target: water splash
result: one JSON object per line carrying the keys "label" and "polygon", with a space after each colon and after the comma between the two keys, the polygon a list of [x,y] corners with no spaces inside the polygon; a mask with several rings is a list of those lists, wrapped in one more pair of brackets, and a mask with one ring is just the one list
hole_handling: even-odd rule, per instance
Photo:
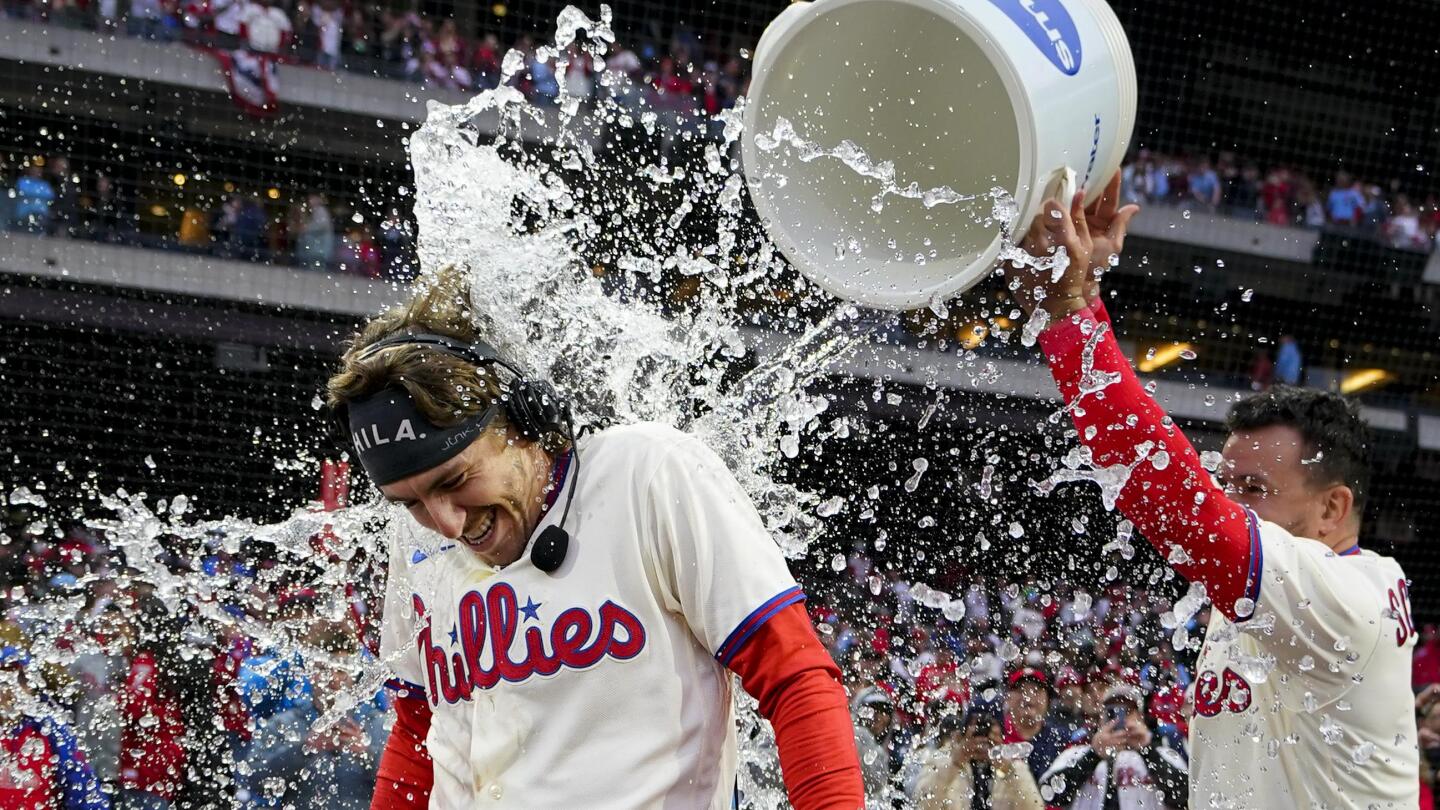
{"label": "water splash", "polygon": [[990,203],[992,212],[1005,209],[1003,205],[996,205],[1002,200],[1008,200],[1010,196],[1005,190],[997,187],[984,194],[962,194],[945,185],[922,189],[916,180],[901,185],[893,162],[873,160],[859,145],[846,138],[833,147],[824,147],[799,135],[792,122],[782,116],[778,116],[769,133],[760,132],[755,135],[755,145],[763,151],[773,151],[783,146],[792,147],[800,161],[807,163],[823,158],[835,159],[858,175],[878,181],[880,189],[872,198],[871,209],[877,213],[883,211],[886,196],[894,196],[921,201],[925,208],[983,201]]}

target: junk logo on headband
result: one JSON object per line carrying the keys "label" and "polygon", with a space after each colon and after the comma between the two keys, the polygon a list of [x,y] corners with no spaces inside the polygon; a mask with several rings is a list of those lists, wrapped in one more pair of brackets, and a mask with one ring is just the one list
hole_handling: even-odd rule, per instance
{"label": "junk logo on headband", "polygon": [[348,413],[351,437],[363,467],[376,486],[382,486],[444,463],[463,451],[499,413],[501,405],[496,401],[482,412],[448,428],[437,427],[420,412],[407,392],[396,388],[387,388],[368,398],[352,403]]}

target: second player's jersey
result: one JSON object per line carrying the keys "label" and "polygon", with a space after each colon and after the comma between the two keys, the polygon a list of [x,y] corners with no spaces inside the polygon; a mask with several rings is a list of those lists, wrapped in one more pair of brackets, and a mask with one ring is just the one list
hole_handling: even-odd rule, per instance
{"label": "second player's jersey", "polygon": [[410,542],[392,548],[381,650],[397,676],[425,698],[433,713],[427,743],[435,762],[431,808],[487,807],[540,808],[729,808],[733,801],[736,751],[729,659],[770,615],[804,598],[755,509],[718,457],[697,440],[658,424],[611,428],[581,442],[579,473],[569,477],[536,532],[559,521],[567,487],[577,487],[567,526],[571,539],[564,563],[553,575],[539,571],[526,556],[504,569],[489,568],[461,546],[415,549]]}
{"label": "second player's jersey", "polygon": [[[1199,661],[1191,736],[1191,808],[1312,808],[1380,810],[1418,806],[1418,758],[1410,663],[1416,635],[1410,617],[1405,574],[1394,560],[1367,550],[1338,555],[1319,542],[1293,536],[1277,525],[1259,520],[1252,514],[1252,588],[1245,598],[1255,601],[1249,620],[1233,623],[1214,609]],[[1234,611],[1243,617],[1249,604]]]}

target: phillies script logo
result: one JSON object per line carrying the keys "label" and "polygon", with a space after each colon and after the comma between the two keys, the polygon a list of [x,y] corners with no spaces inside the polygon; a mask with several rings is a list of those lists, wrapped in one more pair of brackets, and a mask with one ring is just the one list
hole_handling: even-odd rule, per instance
{"label": "phillies script logo", "polygon": [[1202,672],[1197,681],[1195,697],[1195,712],[1203,717],[1214,717],[1227,710],[1236,713],[1244,712],[1252,703],[1252,689],[1249,683],[1240,675],[1227,666],[1219,677],[1212,669]]}
{"label": "phillies script logo", "polygon": [[[534,676],[552,676],[564,668],[584,671],[608,656],[620,661],[632,659],[644,649],[646,638],[644,627],[634,614],[608,599],[598,610],[598,618],[585,608],[573,607],[558,613],[546,634],[539,619],[541,605],[529,600],[522,607],[512,586],[501,582],[485,592],[471,591],[460,600],[457,620],[448,634],[448,646],[434,644],[432,618],[427,618],[416,643],[429,680],[429,697],[436,706],[441,697],[448,703],[470,699],[473,689],[492,689],[502,680],[518,684]],[[417,615],[426,616],[424,603],[418,595],[411,596]],[[534,625],[522,628],[521,614]]]}

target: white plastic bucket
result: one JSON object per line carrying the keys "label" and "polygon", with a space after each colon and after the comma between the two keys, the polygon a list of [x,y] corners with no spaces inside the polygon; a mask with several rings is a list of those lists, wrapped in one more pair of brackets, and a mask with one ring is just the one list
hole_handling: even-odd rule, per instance
{"label": "white plastic bucket", "polygon": [[[1136,101],[1135,67],[1124,32],[1105,0],[818,0],[793,3],[768,26],[756,49],[742,140],[744,169],[755,206],[772,239],[798,269],[832,294],[877,308],[909,309],[959,294],[989,273],[1004,245],[1002,225],[1018,239],[1047,196],[1080,185],[1092,202],[1123,160],[1133,127]],[[791,122],[797,138],[829,151],[848,139],[876,163],[891,162],[899,187],[947,188],[981,199],[956,204],[887,194],[874,209],[881,182],[851,169],[832,156],[815,157],[790,143],[776,146],[771,138],[781,117]],[[991,188],[1004,189],[1015,205],[993,220]]]}

